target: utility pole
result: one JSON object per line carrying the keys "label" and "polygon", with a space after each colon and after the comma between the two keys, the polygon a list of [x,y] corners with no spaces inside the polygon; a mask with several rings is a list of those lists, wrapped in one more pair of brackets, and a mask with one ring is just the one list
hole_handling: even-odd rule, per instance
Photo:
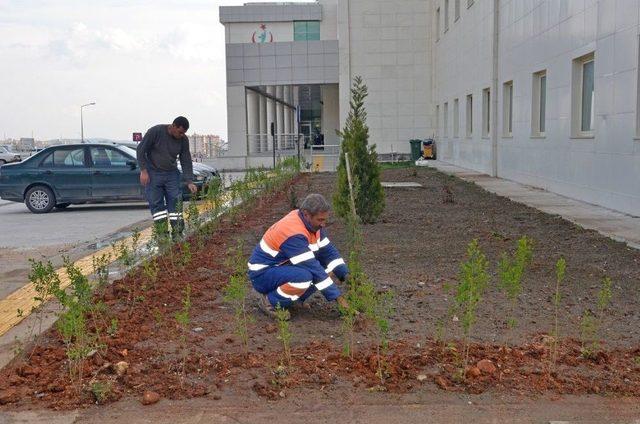
{"label": "utility pole", "polygon": [[95,105],[95,102],[92,102],[87,104],[81,105],[80,109],[81,113],[81,142],[84,143],[84,137],[83,118],[83,108],[87,106],[90,106]]}

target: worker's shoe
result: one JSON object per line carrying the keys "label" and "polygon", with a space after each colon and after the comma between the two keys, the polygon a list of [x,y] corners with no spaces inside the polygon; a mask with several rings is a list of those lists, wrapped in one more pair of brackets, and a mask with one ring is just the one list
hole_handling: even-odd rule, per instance
{"label": "worker's shoe", "polygon": [[[266,295],[262,295],[257,304],[259,310],[267,316],[272,319],[277,320],[276,308],[273,306]],[[289,322],[290,316],[288,313],[285,320]]]}

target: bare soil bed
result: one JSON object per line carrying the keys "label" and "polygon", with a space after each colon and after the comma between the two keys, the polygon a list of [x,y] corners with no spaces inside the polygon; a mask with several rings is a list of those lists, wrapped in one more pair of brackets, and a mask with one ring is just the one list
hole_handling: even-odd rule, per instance
{"label": "bare soil bed", "polygon": [[[109,286],[100,296],[109,307],[109,317],[119,319],[117,334],[102,336],[106,349],[93,355],[86,368],[84,385],[80,388],[70,383],[63,343],[54,328],[43,335],[37,344],[0,372],[0,403],[6,409],[54,408],[63,410],[97,402],[89,389],[90,382],[102,382],[111,386],[104,403],[154,390],[162,397],[174,399],[207,396],[212,398],[257,396],[275,400],[316,389],[325,392],[328,398],[357,400],[359,392],[392,392],[397,394],[443,390],[474,393],[491,391],[534,396],[593,393],[640,396],[640,253],[571,223],[488,193],[477,187],[426,168],[384,170],[384,181],[414,181],[423,184],[423,189],[386,188],[386,209],[378,223],[364,227],[363,265],[379,290],[392,290],[395,294],[389,353],[385,358],[386,377],[380,380],[372,326],[362,319],[357,325],[355,358],[343,358],[340,313],[319,295],[312,298],[312,309],[292,311],[292,366],[281,368],[282,351],[275,324],[254,307],[253,296],[249,307],[255,320],[250,326],[249,354],[245,356],[233,326],[233,309],[223,301],[221,292],[228,280],[227,251],[243,240],[247,257],[266,229],[290,210],[289,189],[261,198],[256,205],[234,221],[226,217],[200,250],[193,244],[193,260],[186,270],[178,269],[167,256],[158,259],[161,271],[157,282],[142,292],[143,276],[139,270]],[[460,324],[448,313],[452,295],[446,287],[455,285],[468,242],[476,237],[494,269],[501,252],[513,250],[516,240],[525,234],[534,240],[534,260],[524,279],[524,288],[516,315],[518,325],[512,332],[506,332],[507,300],[492,280],[480,305],[471,350],[471,365],[488,359],[495,368],[480,366],[463,380],[455,376],[460,366]],[[602,350],[592,359],[583,359],[577,339],[580,318],[586,308],[595,309],[598,288],[604,275],[613,279],[613,299],[603,326]],[[551,368],[548,338],[553,322],[554,263],[561,255],[567,259],[567,279],[563,286],[560,331],[562,339],[556,368]],[[173,316],[181,308],[182,290],[189,283],[192,291],[191,330],[188,336],[189,351],[183,376],[179,329]],[[300,200],[309,191],[331,196],[336,175],[319,174],[300,176],[292,185]],[[329,234],[346,258],[344,228],[337,219],[329,224]],[[128,362],[128,371],[117,376],[113,365],[121,361]],[[443,202],[445,184],[450,189],[454,203]]]}

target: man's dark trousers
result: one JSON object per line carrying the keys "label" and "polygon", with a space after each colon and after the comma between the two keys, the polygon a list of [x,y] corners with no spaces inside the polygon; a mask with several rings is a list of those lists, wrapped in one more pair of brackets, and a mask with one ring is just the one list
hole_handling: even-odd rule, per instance
{"label": "man's dark trousers", "polygon": [[154,227],[159,234],[165,234],[169,231],[168,220],[171,224],[172,233],[174,237],[182,234],[184,224],[181,210],[178,210],[178,206],[182,198],[181,179],[181,175],[178,170],[168,171],[156,171],[158,170],[147,169],[150,178],[150,182],[145,188],[145,193],[154,222]]}

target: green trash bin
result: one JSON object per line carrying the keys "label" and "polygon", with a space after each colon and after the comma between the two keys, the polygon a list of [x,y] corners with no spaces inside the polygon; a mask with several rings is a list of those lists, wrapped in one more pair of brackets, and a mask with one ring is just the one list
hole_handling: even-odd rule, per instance
{"label": "green trash bin", "polygon": [[422,144],[422,140],[418,139],[412,139],[411,141],[410,139],[411,149],[411,157],[413,161],[419,160],[421,156]]}

